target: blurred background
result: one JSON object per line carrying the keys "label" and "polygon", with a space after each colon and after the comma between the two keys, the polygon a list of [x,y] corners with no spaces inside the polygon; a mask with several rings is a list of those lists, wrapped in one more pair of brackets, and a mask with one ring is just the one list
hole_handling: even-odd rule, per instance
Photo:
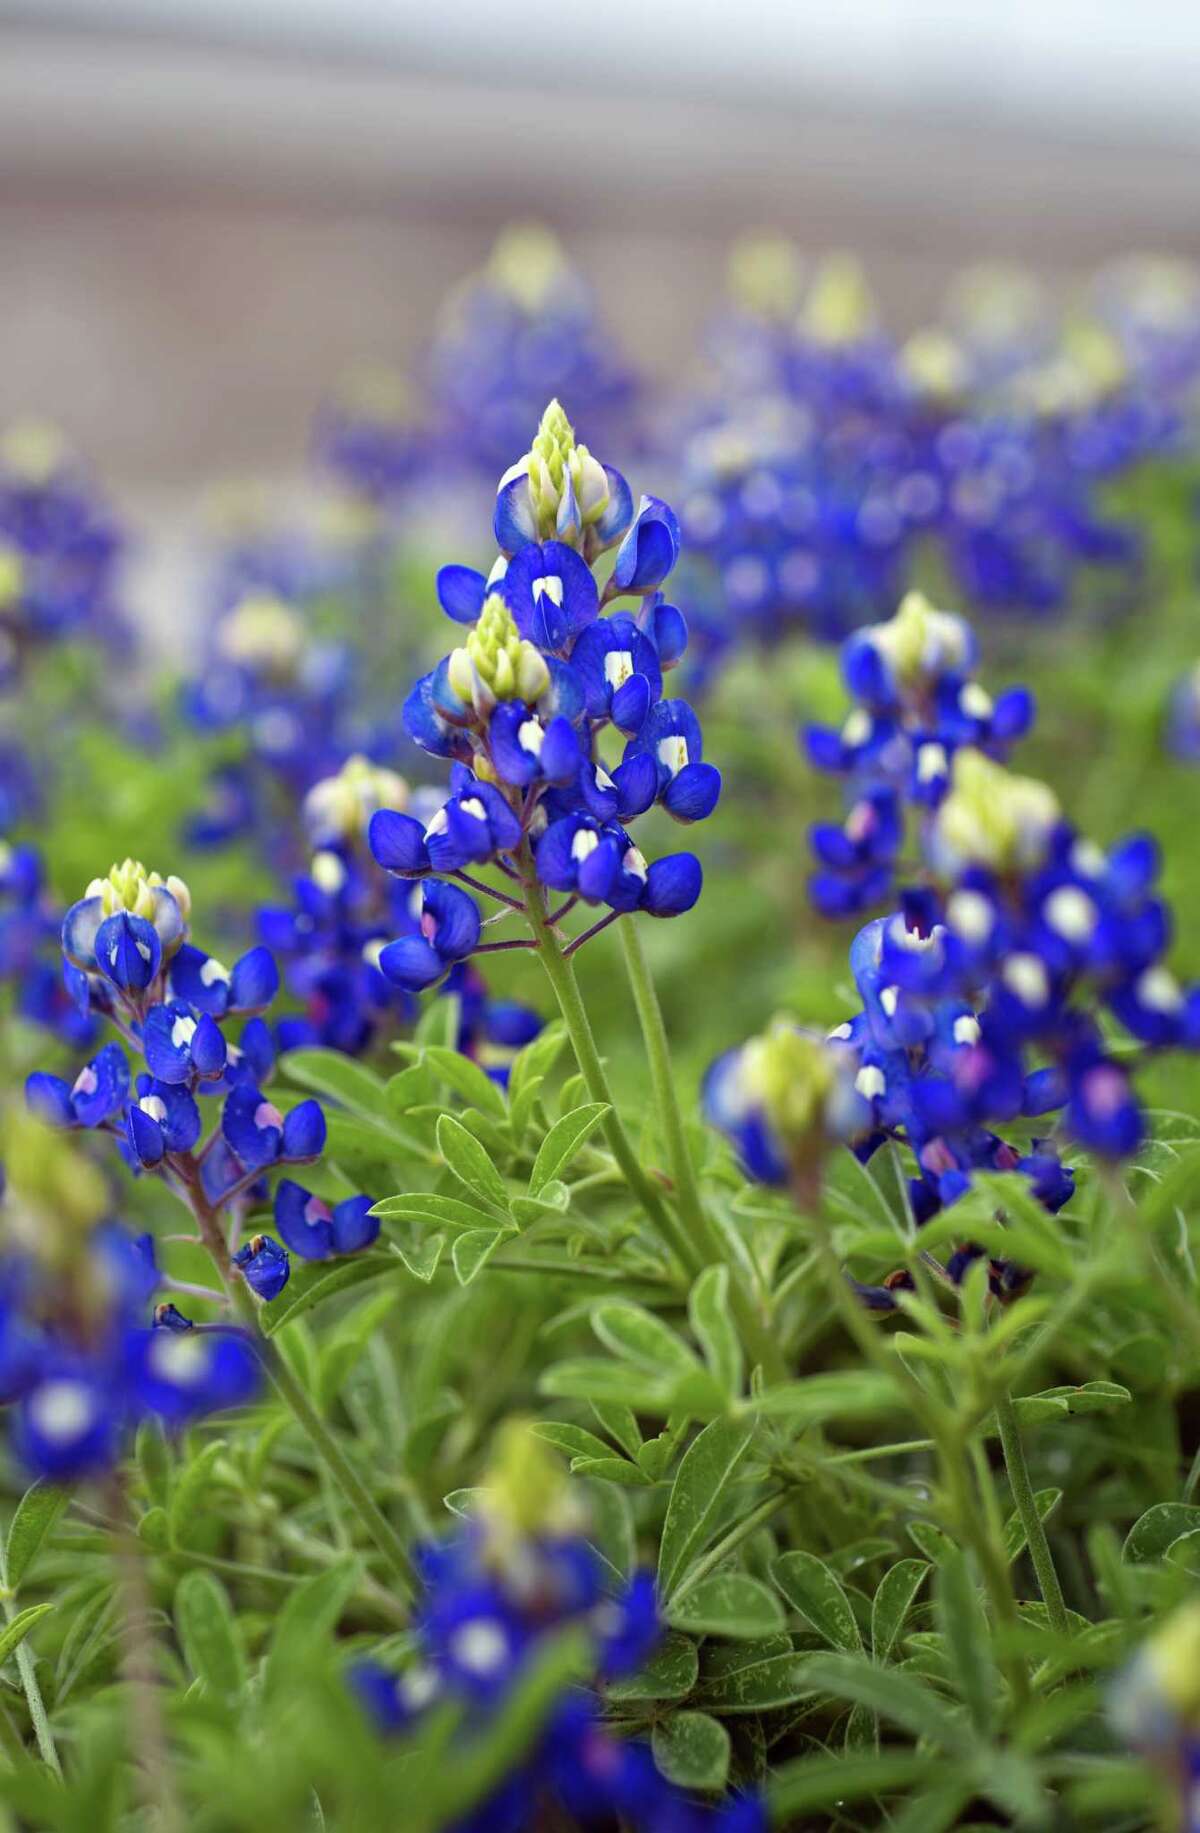
{"label": "blurred background", "polygon": [[602,8],[500,9],[472,0],[421,8],[396,0],[3,0],[0,4],[0,421],[31,412],[50,417],[103,468],[113,492],[164,540],[200,483],[233,471],[285,475],[303,463],[316,404],[349,365],[368,359],[410,366],[449,287],[480,263],[503,222],[534,215],[559,232],[630,354],[651,376],[680,375],[720,297],[729,242],[749,226],[777,228],[814,253],[832,245],[856,249],[899,331],[933,309],[953,268],[981,256],[1028,261],[1054,284],[1132,248],[1200,256],[1196,194],[1200,17],[1194,7],[1156,0],[1135,9],[1085,0],[851,0],[841,5],[611,0]]}

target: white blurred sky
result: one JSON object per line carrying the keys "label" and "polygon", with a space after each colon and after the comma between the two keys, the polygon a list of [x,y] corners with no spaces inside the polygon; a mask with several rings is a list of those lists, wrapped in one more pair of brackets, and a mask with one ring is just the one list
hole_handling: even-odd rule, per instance
{"label": "white blurred sky", "polygon": [[792,101],[803,95],[933,109],[950,115],[984,112],[1107,135],[1200,138],[1200,7],[1190,0],[1144,0],[1136,6],[1109,0],[845,0],[844,4],[808,4],[799,0],[603,0],[602,5],[553,0],[541,5],[499,6],[490,0],[175,0],[0,0],[0,18],[42,30],[73,26],[106,35],[137,33],[334,56],[393,59],[412,73],[559,81],[586,86],[611,83],[642,93],[700,92],[732,102],[756,96]]}

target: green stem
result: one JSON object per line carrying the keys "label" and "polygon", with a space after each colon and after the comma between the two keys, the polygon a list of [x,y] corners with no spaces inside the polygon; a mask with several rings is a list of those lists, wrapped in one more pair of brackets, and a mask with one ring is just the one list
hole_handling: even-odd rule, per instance
{"label": "green stem", "polygon": [[1059,1634],[1069,1635],[1070,1626],[1062,1590],[1043,1522],[1037,1507],[1013,1400],[1007,1390],[1002,1390],[995,1399],[995,1409],[1010,1487],[1052,1628]]}
{"label": "green stem", "polygon": [[695,1274],[710,1265],[727,1265],[730,1274],[729,1299],[738,1332],[747,1351],[772,1381],[786,1380],[789,1371],[783,1355],[760,1314],[741,1267],[735,1264],[723,1235],[704,1206],[678,1102],[668,1040],[658,997],[645,957],[636,921],[628,916],[618,924],[627,971],[647,1057],[659,1125],[665,1145],[678,1208],[688,1236],[689,1268]]}
{"label": "green stem", "polygon": [[152,1624],[152,1606],[144,1562],[144,1549],[133,1528],[125,1488],[119,1475],[114,1475],[109,1488],[109,1509],[115,1523],[112,1533],[112,1550],[117,1571],[123,1676],[129,1689],[130,1702],[127,1723],[138,1785],[150,1822],[159,1833],[182,1833],[184,1822],[177,1794],[163,1713],[158,1654]]}
{"label": "green stem", "polygon": [[524,847],[519,859],[526,896],[527,917],[539,958],[554,991],[581,1075],[593,1101],[606,1104],[608,1110],[601,1125],[605,1140],[627,1183],[671,1257],[687,1270],[692,1264],[688,1235],[641,1164],[618,1113],[571,961],[565,955],[555,931],[548,925],[544,892],[537,878],[529,848]]}
{"label": "green stem", "polygon": [[[36,1671],[35,1661],[27,1640],[23,1640],[16,1649],[15,1658],[38,1749],[43,1761],[61,1780],[63,1773]],[[6,1623],[11,1624],[18,1613],[16,1598],[9,1593],[6,1558],[3,1543],[0,1539],[0,1601]]]}

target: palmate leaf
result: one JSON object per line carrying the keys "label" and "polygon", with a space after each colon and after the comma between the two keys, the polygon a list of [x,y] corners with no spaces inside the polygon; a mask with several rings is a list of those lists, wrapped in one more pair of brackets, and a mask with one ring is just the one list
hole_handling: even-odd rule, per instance
{"label": "palmate leaf", "polygon": [[791,1606],[802,1615],[810,1627],[833,1647],[851,1651],[861,1649],[861,1637],[853,1611],[838,1579],[816,1555],[803,1551],[790,1551],[775,1560],[771,1569],[772,1578]]}
{"label": "palmate leaf", "polygon": [[681,1711],[659,1721],[654,1727],[652,1745],[655,1761],[661,1773],[680,1787],[696,1790],[716,1791],[724,1787],[728,1777],[731,1749],[730,1735],[720,1722],[707,1714],[694,1711]]}
{"label": "palmate leaf", "polygon": [[505,1184],[483,1145],[453,1116],[445,1114],[437,1121],[436,1134],[438,1148],[447,1166],[457,1179],[476,1196],[494,1205],[504,1214],[508,1214],[508,1194]]}
{"label": "palmate leaf", "polygon": [[667,1612],[668,1621],[676,1628],[697,1635],[710,1635],[741,1640],[759,1639],[783,1628],[784,1620],[778,1599],[766,1586],[749,1574],[727,1570],[714,1573],[679,1591]]}

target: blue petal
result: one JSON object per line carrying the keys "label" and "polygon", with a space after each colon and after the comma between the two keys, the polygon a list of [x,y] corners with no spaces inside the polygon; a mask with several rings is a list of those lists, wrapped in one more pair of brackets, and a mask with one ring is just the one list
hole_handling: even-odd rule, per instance
{"label": "blue petal", "polygon": [[310,1099],[300,1103],[284,1119],[281,1156],[290,1161],[306,1160],[318,1157],[324,1148],[327,1129],[323,1110],[316,1100]]}
{"label": "blue petal", "polygon": [[702,887],[702,871],[699,860],[693,854],[681,853],[656,860],[648,867],[643,907],[653,917],[671,917],[685,912],[695,905]]}
{"label": "blue petal", "polygon": [[398,811],[379,809],[372,815],[368,828],[368,843],[373,857],[382,868],[401,876],[416,876],[430,869],[430,863],[425,838],[425,828],[415,818]]}
{"label": "blue petal", "polygon": [[67,911],[62,927],[62,944],[64,953],[75,966],[94,969],[96,936],[103,919],[102,901],[98,895],[75,902]]}
{"label": "blue petal", "polygon": [[475,901],[466,891],[438,880],[428,880],[424,886],[422,929],[426,926],[426,919],[432,919],[432,944],[443,961],[454,961],[467,957],[478,944],[481,930],[481,918]]}
{"label": "blue petal", "polygon": [[126,1125],[129,1142],[140,1163],[148,1168],[159,1164],[166,1153],[166,1143],[162,1127],[153,1117],[142,1110],[135,1101],[127,1110]]}
{"label": "blue petal", "polygon": [[439,569],[436,580],[436,592],[441,609],[454,621],[464,624],[471,624],[478,618],[486,595],[487,583],[483,574],[465,565],[446,565]]}
{"label": "blue petal", "polygon": [[98,1126],[125,1104],[129,1090],[129,1065],[121,1046],[114,1042],[104,1046],[91,1061],[81,1069],[71,1090],[71,1102],[77,1121],[85,1127]]}
{"label": "blue petal", "polygon": [[161,962],[162,944],[152,923],[123,910],[101,923],[96,935],[96,961],[103,974],[122,990],[142,990],[154,980]]}
{"label": "blue petal", "polygon": [[333,1251],[334,1233],[330,1208],[305,1188],[291,1179],[282,1178],[277,1186],[274,1201],[274,1220],[278,1232],[289,1251],[304,1259],[318,1260],[328,1258]]}
{"label": "blue petal", "polygon": [[227,1058],[227,1050],[224,1036],[215,1019],[209,1013],[202,1013],[191,1041],[191,1057],[193,1065],[199,1074],[206,1077],[216,1076],[224,1070]]}
{"label": "blue petal", "polygon": [[222,1131],[224,1139],[238,1160],[247,1168],[264,1166],[275,1161],[280,1155],[283,1138],[283,1117],[255,1086],[247,1083],[236,1086],[226,1098],[222,1113]]}
{"label": "blue petal", "polygon": [[530,500],[528,472],[524,470],[501,486],[498,492],[494,511],[493,526],[496,542],[502,553],[514,556],[527,544],[536,540],[537,528]]}
{"label": "blue petal", "polygon": [[77,1123],[72,1103],[70,1087],[64,1079],[47,1072],[34,1072],[25,1079],[25,1100],[29,1111],[45,1124],[59,1128],[70,1128]]}
{"label": "blue petal", "polygon": [[172,960],[170,970],[170,984],[172,992],[178,999],[186,1001],[198,1011],[217,1017],[223,1016],[229,1005],[229,975],[215,959],[191,944],[182,944]]}
{"label": "blue petal", "polygon": [[237,1012],[252,1012],[260,1010],[270,1004],[278,991],[279,979],[277,966],[269,950],[260,945],[250,950],[237,961],[233,967],[230,984],[230,1007]]}
{"label": "blue petal", "polygon": [[700,821],[711,815],[719,799],[721,788],[721,774],[714,766],[702,762],[690,763],[677,773],[663,793],[662,806],[676,820],[686,823]]}
{"label": "blue petal", "polygon": [[388,980],[409,991],[419,991],[435,983],[446,971],[447,966],[433,947],[421,937],[409,936],[388,944],[380,953],[379,967]]}
{"label": "blue petal", "polygon": [[335,1208],[333,1214],[333,1234],[335,1251],[340,1254],[350,1254],[361,1251],[372,1244],[380,1234],[381,1218],[371,1215],[372,1199],[364,1194],[343,1200]]}

